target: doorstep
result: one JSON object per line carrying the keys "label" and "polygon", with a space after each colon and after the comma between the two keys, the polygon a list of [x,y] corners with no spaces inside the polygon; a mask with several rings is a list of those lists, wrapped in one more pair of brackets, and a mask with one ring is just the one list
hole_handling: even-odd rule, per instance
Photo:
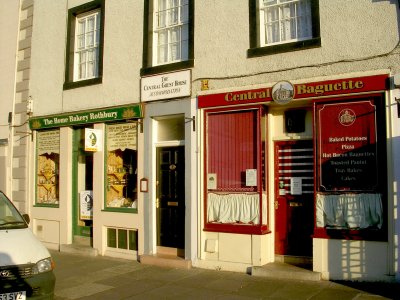
{"label": "doorstep", "polygon": [[321,273],[312,271],[308,269],[303,268],[289,264],[281,262],[273,262],[259,267],[254,265],[251,269],[251,275],[254,276],[271,278],[280,279],[308,280],[309,281],[321,281]]}
{"label": "doorstep", "polygon": [[90,246],[79,244],[74,244],[76,243],[72,244],[64,244],[60,245],[60,252],[64,252],[72,254],[84,255],[89,256],[96,256],[98,255],[98,251],[92,247]]}
{"label": "doorstep", "polygon": [[141,255],[139,258],[140,263],[147,265],[151,265],[155,266],[166,267],[182,269],[191,269],[192,265],[191,261],[174,255],[162,254],[157,254],[153,255]]}

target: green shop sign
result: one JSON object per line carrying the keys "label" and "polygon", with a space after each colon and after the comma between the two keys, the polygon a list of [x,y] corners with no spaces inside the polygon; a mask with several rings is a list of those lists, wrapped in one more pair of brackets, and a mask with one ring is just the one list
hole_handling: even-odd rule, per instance
{"label": "green shop sign", "polygon": [[68,126],[82,124],[98,123],[118,121],[122,120],[142,118],[143,114],[142,104],[127,106],[121,107],[107,108],[100,110],[93,110],[89,111],[47,116],[45,117],[34,117],[29,120],[29,123],[31,130],[34,130],[50,128]]}

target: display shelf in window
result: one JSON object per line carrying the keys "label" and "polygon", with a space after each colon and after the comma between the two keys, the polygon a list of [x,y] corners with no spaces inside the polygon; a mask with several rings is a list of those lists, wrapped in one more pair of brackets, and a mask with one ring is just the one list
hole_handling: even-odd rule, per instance
{"label": "display shelf in window", "polygon": [[39,160],[39,164],[45,164],[45,169],[40,170],[38,174],[38,198],[41,203],[49,203],[58,204],[58,195],[56,187],[58,174],[56,174],[55,167],[55,162],[50,159],[47,159],[40,156]]}
{"label": "display shelf in window", "polygon": [[[136,189],[132,185],[132,181],[134,176],[132,168],[121,166],[123,165],[108,165],[107,182],[108,180],[107,189],[107,207],[112,207],[117,208],[119,207],[136,208],[136,197],[133,196],[137,194]],[[123,159],[119,155],[114,153],[109,153],[109,159],[118,161]],[[124,169],[127,168],[128,170]]]}

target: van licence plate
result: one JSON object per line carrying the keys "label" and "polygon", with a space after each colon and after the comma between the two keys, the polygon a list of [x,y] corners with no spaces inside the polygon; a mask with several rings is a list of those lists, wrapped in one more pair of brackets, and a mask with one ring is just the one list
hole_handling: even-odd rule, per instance
{"label": "van licence plate", "polygon": [[24,291],[18,291],[20,292],[16,292],[0,294],[0,300],[26,300],[26,292]]}

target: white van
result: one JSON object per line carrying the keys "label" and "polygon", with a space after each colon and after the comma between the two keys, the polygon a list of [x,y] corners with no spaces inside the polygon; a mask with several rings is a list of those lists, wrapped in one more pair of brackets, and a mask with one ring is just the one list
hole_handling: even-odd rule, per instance
{"label": "white van", "polygon": [[54,295],[55,277],[53,271],[54,265],[49,252],[37,239],[28,226],[29,220],[29,215],[22,216],[8,198],[0,190],[0,300],[46,299],[52,299]]}

